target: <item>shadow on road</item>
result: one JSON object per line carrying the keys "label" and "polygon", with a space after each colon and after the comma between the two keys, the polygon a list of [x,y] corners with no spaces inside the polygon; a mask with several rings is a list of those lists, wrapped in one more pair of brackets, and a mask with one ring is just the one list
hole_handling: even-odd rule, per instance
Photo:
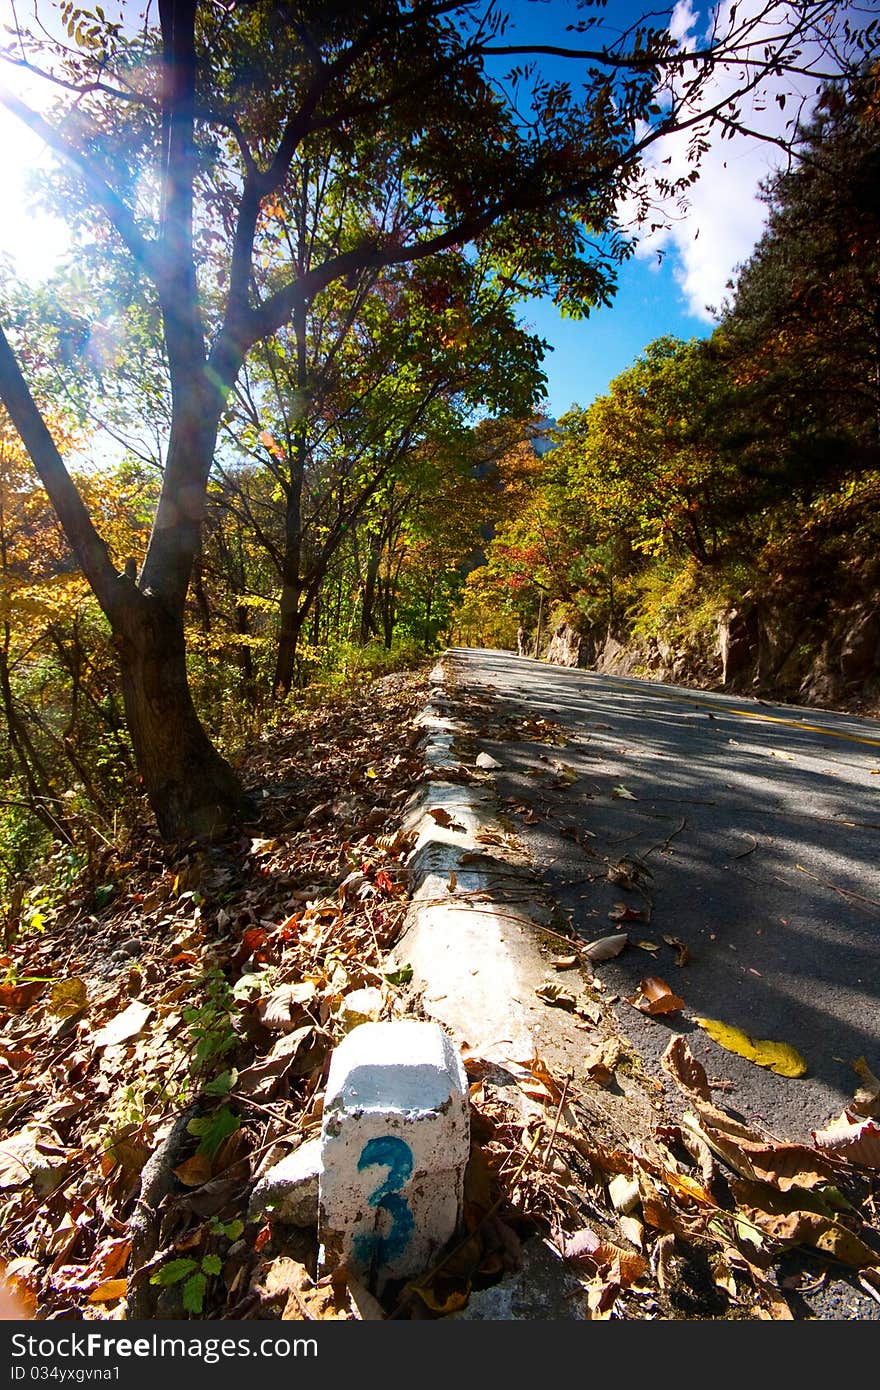
{"label": "shadow on road", "polygon": [[[586,940],[625,928],[632,944],[622,956],[597,968],[604,981],[625,999],[645,975],[660,975],[685,1001],[685,1013],[648,1020],[621,1001],[620,1021],[646,1058],[657,1061],[672,1032],[687,1031],[709,1071],[733,1082],[732,1104],[792,1137],[822,1125],[840,1110],[858,1082],[851,1064],[861,1055],[880,1071],[880,727],[870,721],[550,667],[502,653],[456,653],[458,676],[492,708],[480,726],[481,746],[503,763],[494,784],[539,872],[577,933]],[[721,1019],[757,1037],[788,1041],[801,1052],[810,1070],[803,1079],[782,1078],[719,1048],[691,1021],[695,1015]],[[568,740],[564,748],[517,736],[517,719],[547,719],[561,726]],[[646,916],[617,925],[608,916],[620,902]],[[680,969],[667,935],[686,944],[691,961]]]}

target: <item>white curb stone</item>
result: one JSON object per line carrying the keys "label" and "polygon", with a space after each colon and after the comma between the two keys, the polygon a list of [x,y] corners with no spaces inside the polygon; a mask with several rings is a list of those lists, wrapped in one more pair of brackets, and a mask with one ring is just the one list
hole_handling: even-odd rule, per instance
{"label": "white curb stone", "polygon": [[461,1216],[464,1170],[469,1154],[469,1116],[466,1079],[460,1056],[448,1036],[436,1023],[402,1020],[389,1023],[364,1023],[345,1036],[332,1055],[323,1111],[319,1211],[320,1266],[327,1272],[345,1264],[380,1293],[387,1281],[422,1274],[456,1230]]}
{"label": "white curb stone", "polygon": [[276,1220],[304,1228],[315,1225],[317,1221],[319,1177],[321,1158],[321,1146],[319,1138],[306,1142],[267,1171],[254,1188],[249,1205],[248,1217],[253,1221],[267,1214]]}

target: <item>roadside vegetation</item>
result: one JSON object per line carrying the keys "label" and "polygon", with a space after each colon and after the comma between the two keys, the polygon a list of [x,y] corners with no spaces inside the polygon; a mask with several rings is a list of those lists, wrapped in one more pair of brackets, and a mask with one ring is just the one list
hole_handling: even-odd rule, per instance
{"label": "roadside vegetation", "polygon": [[[835,6],[810,0],[744,7],[692,52],[647,20],[622,34],[602,28],[602,6],[549,6],[572,81],[546,78],[536,53],[510,39],[502,10],[471,0],[377,0],[365,7],[163,0],[140,30],[100,8],[36,3],[33,20],[2,33],[0,101],[47,145],[58,163],[37,194],[70,226],[71,255],[36,289],[0,264],[0,1121],[1,1259],[29,1314],[277,1316],[314,1292],[286,1267],[270,1222],[243,1229],[247,1193],[280,1135],[316,1129],[326,1058],[343,1031],[346,997],[370,987],[393,1018],[405,983],[382,972],[403,917],[410,841],[399,823],[422,769],[411,724],[435,650],[451,640],[509,647],[565,629],[593,660],[611,638],[646,666],[667,648],[681,675],[715,680],[719,615],[777,690],[803,689],[825,634],[850,656],[817,699],[874,690],[880,574],[880,312],[877,21],[834,28]],[[599,401],[560,420],[544,453],[544,343],[521,323],[530,296],[547,296],[574,318],[610,306],[634,233],[618,212],[686,194],[712,132],[748,131],[741,95],[805,71],[830,84],[812,126],[784,140],[800,157],[768,186],[769,228],[705,344],[657,340]],[[409,1301],[421,1314],[444,1315],[515,1264],[520,1234],[538,1228],[572,1236],[584,1211],[563,1193],[575,1168],[584,1190],[619,1161],[614,1133],[586,1155],[570,1140],[558,1183],[547,1174],[565,1090],[535,1062],[521,1089],[547,1105],[536,1137],[476,1095],[470,1247],[451,1286],[428,1282]],[[610,1242],[591,1252],[598,1317],[646,1273],[646,1258],[622,1265],[605,1189],[598,1203]],[[692,139],[689,174],[658,186],[645,155],[676,130]],[[735,1314],[761,1285],[723,1267],[696,1312],[710,1316],[724,1278]],[[658,1285],[649,1315],[677,1306]],[[784,12],[772,45],[755,40]]]}
{"label": "roadside vegetation", "polygon": [[513,646],[517,627],[525,627],[534,643],[541,609],[544,653],[556,629],[565,626],[571,637],[563,656],[591,664],[624,651],[630,668],[702,683],[756,685],[763,694],[876,709],[880,700],[880,621],[877,617],[880,567],[880,110],[875,69],[846,92],[830,88],[806,135],[800,162],[767,182],[768,228],[722,305],[715,330],[707,340],[656,339],[592,406],[572,409],[550,434],[556,446],[534,462],[530,489],[510,521],[498,527],[487,552],[487,566],[471,573],[458,627],[460,636]]}

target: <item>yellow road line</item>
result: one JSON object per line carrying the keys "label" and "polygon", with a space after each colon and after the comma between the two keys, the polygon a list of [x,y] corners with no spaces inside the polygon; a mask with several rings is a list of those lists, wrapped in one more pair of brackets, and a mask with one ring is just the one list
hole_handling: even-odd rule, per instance
{"label": "yellow road line", "polygon": [[779,716],[774,716],[758,711],[751,711],[715,703],[699,696],[681,695],[671,695],[662,690],[646,691],[642,685],[638,685],[621,677],[609,676],[598,678],[612,680],[624,684],[629,684],[630,688],[657,698],[703,706],[724,713],[778,724],[869,746],[880,747],[880,738],[875,739]]}
{"label": "yellow road line", "polygon": [[[857,743],[876,747],[880,747],[880,739],[874,739],[807,723],[762,713],[738,709],[730,709],[729,712],[743,717],[772,722]],[[716,709],[727,708],[715,705]],[[702,700],[700,703],[709,703]]]}

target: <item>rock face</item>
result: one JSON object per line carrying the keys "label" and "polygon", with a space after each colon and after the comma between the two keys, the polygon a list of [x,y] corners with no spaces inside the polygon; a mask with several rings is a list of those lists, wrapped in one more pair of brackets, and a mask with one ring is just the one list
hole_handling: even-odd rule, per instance
{"label": "rock face", "polygon": [[572,668],[583,668],[591,665],[596,658],[596,645],[592,638],[583,636],[566,624],[560,624],[553,632],[545,655],[547,660],[553,663]]}
{"label": "rock face", "polygon": [[869,606],[863,605],[849,615],[849,621],[841,637],[839,656],[840,673],[845,682],[857,682],[869,679],[880,671],[880,608],[876,603]]}
{"label": "rock face", "polygon": [[748,608],[732,608],[722,612],[717,619],[717,634],[718,652],[721,663],[721,685],[726,686],[738,679],[749,666],[756,646],[757,634],[753,611]]}
{"label": "rock face", "polygon": [[614,635],[578,632],[564,624],[554,631],[544,659],[565,666],[585,666],[603,674],[640,676],[692,686],[721,689],[822,706],[848,705],[868,712],[880,711],[880,576],[872,573],[833,594],[811,591],[807,582],[780,584],[761,594],[746,593],[739,605],[719,611],[713,630],[676,640],[662,635],[642,640],[622,630]]}

